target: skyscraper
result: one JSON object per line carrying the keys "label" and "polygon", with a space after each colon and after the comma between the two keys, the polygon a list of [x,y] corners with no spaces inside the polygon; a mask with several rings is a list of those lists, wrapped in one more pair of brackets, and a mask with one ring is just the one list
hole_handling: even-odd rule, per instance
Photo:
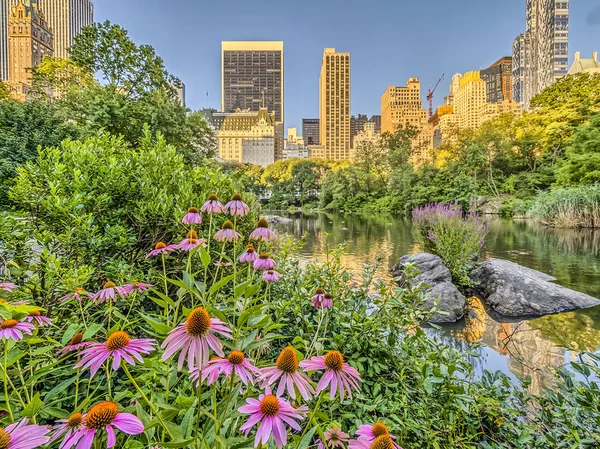
{"label": "skyscraper", "polygon": [[351,148],[354,148],[354,138],[359,132],[363,131],[365,124],[369,121],[366,114],[358,114],[358,116],[351,115],[350,130],[350,142]]}
{"label": "skyscraper", "polygon": [[398,127],[406,128],[410,126],[421,131],[427,120],[427,112],[423,107],[421,96],[420,82],[418,78],[409,78],[405,86],[389,86],[381,97],[381,133],[394,133]]}
{"label": "skyscraper", "polygon": [[271,41],[243,41],[231,42],[223,41],[222,46],[222,112],[235,112],[236,110],[257,112],[264,107],[270,112],[274,112],[276,122],[284,122],[284,65],[283,42]]}
{"label": "skyscraper", "polygon": [[348,160],[350,156],[350,53],[335,52],[335,48],[325,48],[323,55],[320,77],[320,143],[325,147],[325,158],[335,160]]}
{"label": "skyscraper", "polygon": [[319,145],[320,143],[319,133],[320,131],[319,119],[302,119],[302,132],[306,145]]}
{"label": "skyscraper", "polygon": [[486,103],[486,83],[481,77],[478,71],[466,72],[461,79],[459,88],[456,92],[454,98],[454,112],[456,115],[458,125],[460,129],[474,129],[480,126]]}
{"label": "skyscraper", "polygon": [[526,89],[527,75],[530,69],[531,57],[530,53],[531,49],[531,33],[522,33],[513,41],[513,62],[512,69],[513,97],[514,101],[520,104],[524,104],[527,93]]}
{"label": "skyscraper", "polygon": [[54,55],[61,58],[68,58],[70,54],[70,49],[74,42],[75,36],[79,34],[83,27],[93,24],[93,18],[94,10],[93,3],[89,0],[38,0],[39,8],[43,11],[51,29],[53,30],[55,46]]}
{"label": "skyscraper", "polygon": [[486,99],[487,103],[492,103],[496,104],[513,100],[512,87],[512,57],[508,56],[500,59],[486,69],[481,71],[481,77],[486,83]]}
{"label": "skyscraper", "polygon": [[7,81],[9,76],[8,68],[9,66],[8,37],[8,23],[11,7],[18,4],[20,0],[0,0],[0,81]]}

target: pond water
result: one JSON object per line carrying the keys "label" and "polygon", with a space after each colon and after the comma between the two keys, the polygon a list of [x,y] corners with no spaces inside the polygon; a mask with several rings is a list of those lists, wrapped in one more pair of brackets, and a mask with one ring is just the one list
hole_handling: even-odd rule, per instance
{"label": "pond water", "polygon": [[[530,376],[532,380],[530,390],[535,393],[549,385],[550,372],[576,359],[581,351],[595,352],[600,350],[600,307],[525,320],[514,320],[487,313],[484,305],[479,301],[471,305],[469,316],[457,323],[444,325],[442,331],[434,331],[445,343],[464,348],[475,343],[483,343],[474,350],[480,354],[471,361],[480,372],[485,368],[502,371],[513,378]],[[496,218],[487,218],[489,233],[486,240],[486,256],[507,259],[554,276],[559,284],[600,298],[600,232],[591,230],[573,230],[548,228],[529,221],[515,221]],[[373,264],[378,257],[383,260],[378,277],[391,280],[389,269],[404,254],[420,252],[419,245],[413,240],[410,221],[396,216],[384,214],[343,214],[339,213],[289,214],[278,212],[279,215],[291,218],[292,222],[280,225],[279,231],[297,238],[302,238],[306,243],[300,251],[300,259],[324,259],[326,246],[347,245],[342,259],[345,266],[353,272],[360,272],[365,264]]]}

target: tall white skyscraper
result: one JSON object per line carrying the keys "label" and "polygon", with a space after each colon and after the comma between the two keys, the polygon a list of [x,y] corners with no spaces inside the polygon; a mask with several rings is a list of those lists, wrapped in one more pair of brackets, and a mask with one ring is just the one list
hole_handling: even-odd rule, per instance
{"label": "tall white skyscraper", "polygon": [[0,0],[0,80],[4,81],[8,80],[9,75],[8,70],[9,65],[8,58],[9,60],[8,47],[8,19],[10,12],[12,6],[17,4],[19,0]]}

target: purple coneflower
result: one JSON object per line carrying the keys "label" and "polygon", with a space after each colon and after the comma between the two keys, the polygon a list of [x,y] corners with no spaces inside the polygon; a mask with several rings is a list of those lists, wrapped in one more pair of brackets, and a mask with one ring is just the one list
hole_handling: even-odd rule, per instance
{"label": "purple coneflower", "polygon": [[73,298],[79,301],[82,301],[83,297],[88,297],[86,298],[94,299],[94,294],[90,293],[88,293],[85,289],[78,287],[72,292],[59,298],[59,302],[64,302],[72,298]]}
{"label": "purple coneflower", "polygon": [[247,404],[237,409],[240,413],[250,415],[248,421],[239,428],[247,436],[252,428],[260,422],[260,425],[256,433],[254,444],[255,448],[262,444],[266,446],[271,436],[273,436],[276,446],[280,449],[287,443],[287,431],[285,427],[286,422],[293,430],[301,431],[301,426],[295,421],[303,419],[292,406],[292,405],[283,399],[272,394],[268,387],[265,394],[261,394],[258,399],[250,398],[246,399]]}
{"label": "purple coneflower", "polygon": [[52,325],[52,320],[44,316],[42,316],[40,312],[36,310],[33,311],[30,311],[28,316],[25,317],[21,320],[26,322],[31,323],[34,321],[36,322],[38,326]]}
{"label": "purple coneflower", "polygon": [[318,383],[316,389],[317,394],[324,390],[330,385],[330,399],[333,399],[339,390],[340,395],[340,400],[343,401],[345,391],[352,399],[352,387],[357,391],[360,389],[358,383],[361,379],[359,373],[353,368],[349,364],[345,363],[343,355],[338,351],[333,350],[328,352],[323,356],[316,356],[308,360],[301,361],[299,365],[307,371],[325,371]]}
{"label": "purple coneflower", "polygon": [[187,357],[188,361],[188,367],[191,372],[195,366],[199,369],[208,362],[209,354],[209,347],[213,349],[219,356],[223,357],[222,344],[212,333],[219,334],[227,338],[232,338],[232,331],[220,320],[215,318],[211,318],[208,312],[202,307],[198,307],[191,311],[186,320],[171,331],[161,346],[165,351],[162,357],[162,361],[166,360],[179,351],[181,351],[178,360],[178,368],[180,371]]}
{"label": "purple coneflower", "polygon": [[324,435],[326,444],[319,440],[318,439],[319,449],[332,448],[340,447],[341,448],[346,448],[345,444],[349,441],[350,436],[338,428],[332,428],[322,434]]}
{"label": "purple coneflower", "polygon": [[154,286],[153,284],[149,284],[138,282],[133,282],[130,284],[126,284],[119,288],[119,292],[121,296],[126,296],[130,295],[134,293],[146,292],[150,288]]}
{"label": "purple coneflower", "polygon": [[323,296],[323,300],[320,307],[329,309],[333,308],[333,304],[332,295],[329,293],[325,293]]}
{"label": "purple coneflower", "polygon": [[149,252],[147,256],[147,258],[169,253],[170,252],[176,249],[177,249],[177,245],[167,245],[163,242],[159,242],[155,244],[155,249]]}
{"label": "purple coneflower", "polygon": [[112,355],[113,357],[112,369],[115,371],[119,368],[122,360],[124,360],[131,365],[135,365],[135,359],[142,363],[142,354],[148,354],[153,350],[156,343],[151,339],[131,339],[129,335],[123,331],[116,331],[111,334],[105,343],[95,342],[90,343],[89,347],[81,352],[81,359],[75,366],[75,368],[90,369],[90,378],[93,378],[96,373],[103,363]]}
{"label": "purple coneflower", "polygon": [[324,295],[325,293],[323,289],[319,288],[317,288],[315,292],[315,295],[311,297],[313,307],[317,308],[321,308],[323,307],[322,302],[323,304]]}
{"label": "purple coneflower", "polygon": [[0,323],[0,339],[11,339],[17,342],[23,338],[23,333],[30,335],[32,335],[32,332],[35,328],[33,324],[21,321],[19,321],[12,319],[8,319],[10,320],[5,320]]}
{"label": "purple coneflower", "polygon": [[230,242],[241,238],[241,235],[237,232],[234,229],[233,223],[228,220],[223,223],[221,230],[220,230],[215,233],[214,239],[220,242]]}
{"label": "purple coneflower", "polygon": [[386,435],[382,435],[370,441],[361,437],[356,440],[350,440],[348,447],[350,449],[402,449],[393,440],[390,436]]}
{"label": "purple coneflower", "polygon": [[202,223],[202,219],[200,214],[197,208],[195,207],[190,207],[187,214],[182,218],[182,223],[187,225],[200,224]]}
{"label": "purple coneflower", "polygon": [[17,287],[16,286],[14,283],[7,282],[3,282],[5,283],[0,283],[0,290],[11,292],[12,292],[13,289]]}
{"label": "purple coneflower", "polygon": [[206,246],[204,239],[199,239],[196,231],[192,230],[186,234],[186,238],[176,245],[176,248],[185,251],[190,251],[200,245]]}
{"label": "purple coneflower", "polygon": [[80,350],[78,349],[84,348],[90,346],[94,342],[83,342],[83,333],[76,333],[71,339],[69,343],[58,351],[57,352],[58,355],[64,355],[70,352]]}
{"label": "purple coneflower", "polygon": [[295,388],[297,388],[301,395],[306,401],[310,400],[315,391],[308,376],[298,370],[299,363],[295,349],[291,346],[288,346],[282,350],[277,359],[276,366],[261,368],[262,378],[264,382],[263,386],[271,386],[279,382],[277,390],[277,396],[282,396],[286,389],[291,398],[296,399],[296,393]]}
{"label": "purple coneflower", "polygon": [[46,436],[49,431],[48,426],[28,425],[28,419],[26,418],[18,423],[14,423],[4,428],[0,427],[0,448],[5,449],[34,449],[45,445],[50,441],[50,437]]}
{"label": "purple coneflower", "polygon": [[201,211],[209,214],[216,213],[222,213],[225,211],[225,207],[219,200],[216,194],[211,194],[201,208]]}
{"label": "purple coneflower", "polygon": [[[55,441],[64,435],[63,442],[68,440],[72,434],[80,430],[82,426],[83,422],[83,416],[80,412],[76,412],[71,415],[68,419],[62,419],[58,420],[56,425],[52,428],[54,432],[51,438],[53,442]],[[62,443],[59,449],[64,448]]]}
{"label": "purple coneflower", "polygon": [[240,263],[253,263],[256,259],[257,261],[258,256],[253,245],[252,244],[248,244],[246,248],[246,251],[241,255],[239,259],[238,259]]}
{"label": "purple coneflower", "polygon": [[234,216],[244,216],[249,214],[250,210],[248,204],[244,203],[241,195],[237,193],[232,196],[231,200],[224,206],[224,210],[230,214]]}
{"label": "purple coneflower", "polygon": [[[234,350],[225,358],[215,358],[210,361],[206,365],[202,367],[202,382],[208,378],[207,385],[210,385],[216,381],[219,374],[224,374],[226,378],[230,379],[234,374],[238,376],[244,385],[254,384],[254,378],[260,374],[260,370],[252,365],[253,360],[246,358],[244,353],[238,350]],[[198,382],[199,372],[198,367],[191,372],[190,378],[196,383]]]}
{"label": "purple coneflower", "polygon": [[268,270],[272,270],[274,269],[276,264],[274,260],[270,258],[268,254],[260,254],[258,258],[254,261],[253,266],[254,270],[260,270],[264,271]]}
{"label": "purple coneflower", "polygon": [[219,267],[227,267],[232,266],[232,263],[230,262],[216,261],[215,263],[214,261],[214,266]]}
{"label": "purple coneflower", "polygon": [[276,239],[277,237],[275,233],[269,229],[269,225],[267,220],[265,218],[261,218],[258,222],[257,227],[250,235],[249,238],[253,240],[259,241],[263,241],[268,242]]}
{"label": "purple coneflower", "polygon": [[392,442],[392,446],[389,448],[401,449],[399,445],[395,443],[396,437],[390,434],[388,429],[386,425],[381,422],[377,422],[372,425],[361,425],[356,432],[359,438],[355,443],[350,442],[350,448],[361,448],[362,441],[366,441],[369,445],[371,444],[380,437],[388,437]]}
{"label": "purple coneflower", "polygon": [[114,427],[129,435],[136,435],[144,432],[144,426],[140,420],[133,414],[125,413],[120,412],[118,405],[110,401],[98,403],[91,408],[88,413],[82,416],[82,426],[68,437],[64,439],[61,445],[61,449],[69,449],[77,443],[77,449],[91,449],[97,432],[105,430],[107,434],[107,448],[111,448],[115,446],[116,442],[116,436]]}
{"label": "purple coneflower", "polygon": [[278,281],[280,275],[277,271],[273,270],[268,270],[263,273],[262,278],[265,281],[269,283],[273,283]]}
{"label": "purple coneflower", "polygon": [[112,301],[116,299],[117,294],[120,294],[120,287],[117,287],[115,283],[111,281],[107,281],[103,286],[102,290],[93,295],[93,299],[99,304],[104,302],[108,300]]}

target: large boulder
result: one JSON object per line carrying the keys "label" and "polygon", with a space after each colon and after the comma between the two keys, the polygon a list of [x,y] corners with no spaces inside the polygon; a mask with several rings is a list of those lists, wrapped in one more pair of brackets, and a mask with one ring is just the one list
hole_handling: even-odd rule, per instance
{"label": "large boulder", "polygon": [[478,285],[478,289],[488,305],[496,312],[503,315],[512,317],[537,316],[590,307],[600,304],[600,300],[590,296],[550,282],[556,279],[551,276],[506,260],[492,258],[486,261],[471,273],[471,277]]}
{"label": "large boulder", "polygon": [[[399,283],[401,284],[407,281],[404,277],[404,270],[408,263],[413,263],[418,269],[418,274],[408,280],[411,286],[415,286],[421,284],[426,287],[427,299],[423,305],[425,310],[431,310],[434,306],[437,299],[438,301],[436,313],[431,317],[430,321],[435,323],[448,322],[455,322],[463,317],[466,303],[465,298],[452,282],[452,277],[450,271],[443,263],[440,257],[427,253],[419,253],[412,255],[404,255],[399,261],[391,270],[393,275],[399,279]],[[442,315],[438,312],[444,312]]]}
{"label": "large boulder", "polygon": [[265,215],[264,218],[267,219],[271,226],[275,227],[276,226],[280,225],[284,225],[292,222],[293,220],[289,218],[283,217],[276,215]]}

